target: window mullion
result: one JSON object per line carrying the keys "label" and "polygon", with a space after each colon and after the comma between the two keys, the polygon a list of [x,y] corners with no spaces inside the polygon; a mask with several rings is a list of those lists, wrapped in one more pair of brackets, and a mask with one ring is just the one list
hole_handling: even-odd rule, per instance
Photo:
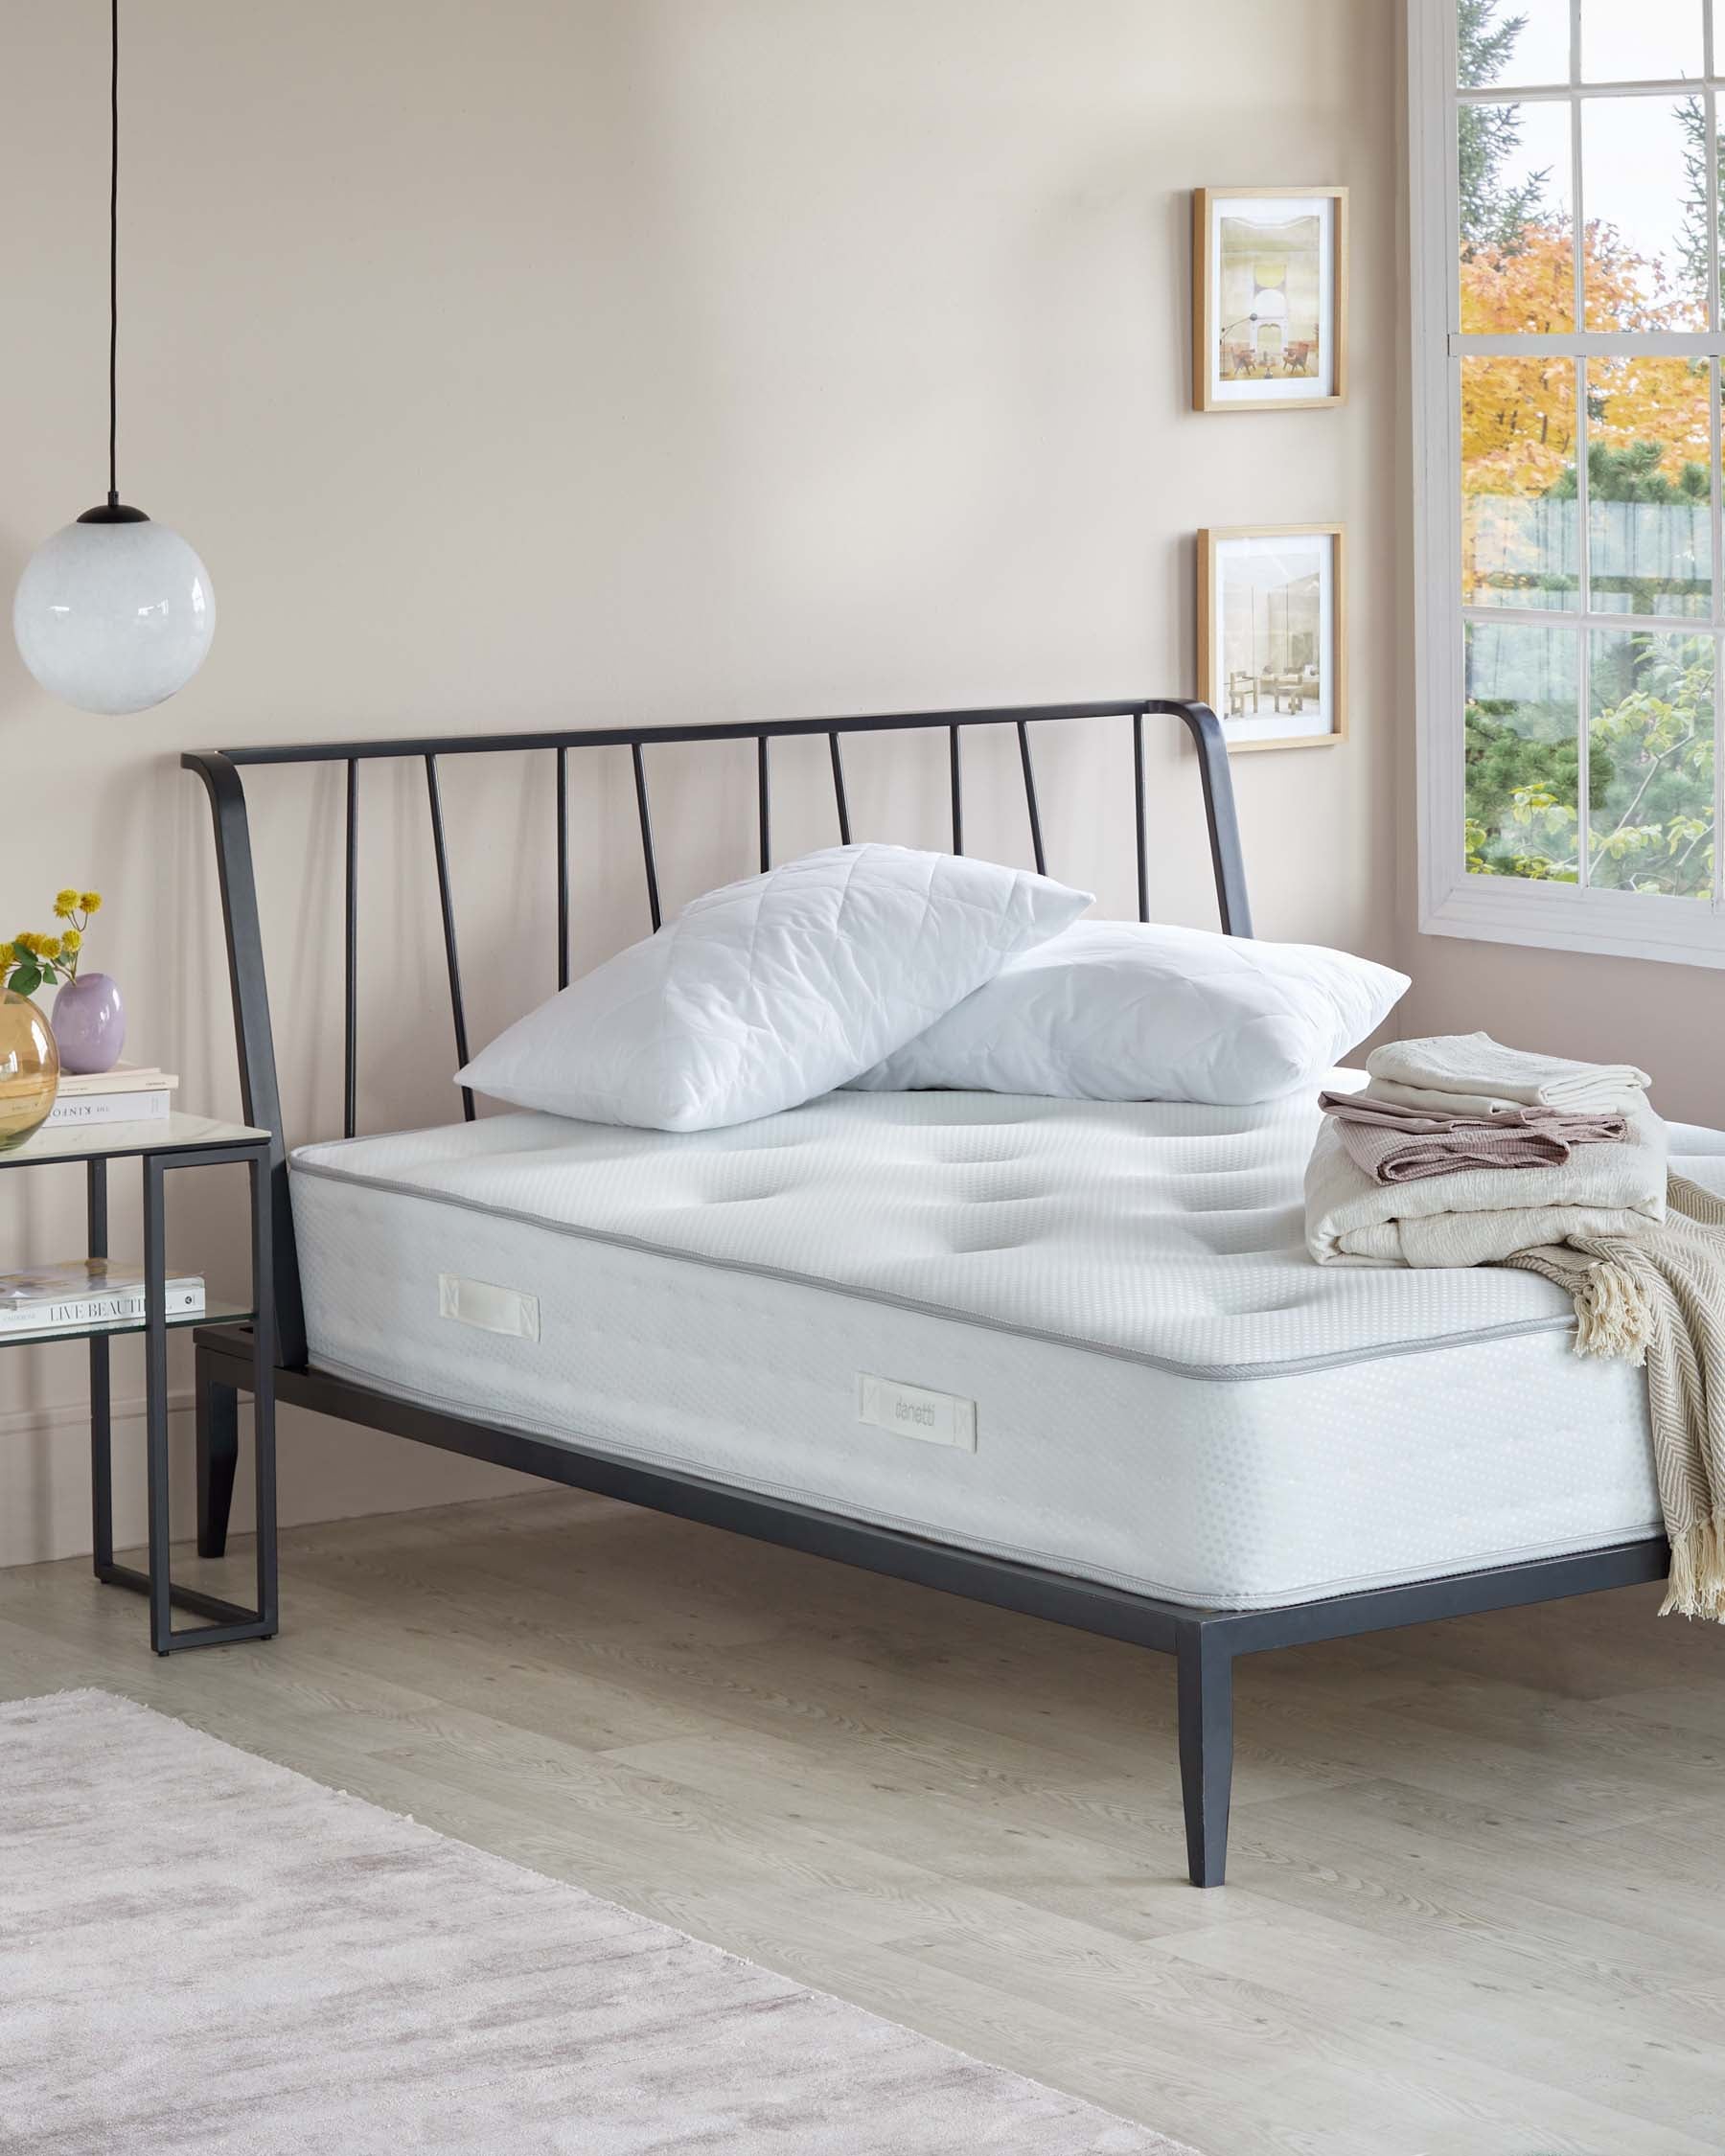
{"label": "window mullion", "polygon": [[1702,357],[1725,356],[1725,332],[1684,332],[1490,333],[1451,331],[1447,341],[1451,356],[1649,356]]}
{"label": "window mullion", "polygon": [[1577,597],[1579,613],[1584,617],[1592,612],[1589,480],[1588,450],[1589,443],[1588,378],[1586,358],[1576,358],[1573,363],[1575,370],[1576,419],[1574,449],[1576,483]]}
{"label": "window mullion", "polygon": [[[1574,357],[1576,414],[1574,451],[1576,480],[1577,598],[1581,619],[1576,626],[1577,765],[1576,773],[1576,883],[1582,892],[1589,887],[1591,853],[1590,632],[1584,622],[1591,609],[1591,546],[1588,451],[1588,358],[1579,353]],[[1581,78],[1582,0],[1570,0],[1570,85],[1572,241],[1574,329],[1578,333],[1587,332],[1582,115],[1579,92]]]}
{"label": "window mullion", "polygon": [[1710,573],[1712,591],[1711,617],[1715,630],[1725,624],[1725,592],[1722,588],[1721,566],[1722,539],[1725,536],[1725,507],[1721,500],[1721,371],[1718,361],[1709,361],[1710,444]]}
{"label": "window mullion", "polygon": [[[1459,88],[1454,92],[1456,103],[1465,106],[1511,102],[1524,103],[1559,103],[1570,97],[1576,86],[1568,83],[1528,84],[1492,82],[1479,86]],[[1623,80],[1603,80],[1585,84],[1588,97],[1618,99],[1687,96],[1694,91],[1700,79],[1682,76]]]}
{"label": "window mullion", "polygon": [[[1576,781],[1576,882],[1583,892],[1589,887],[1591,861],[1591,750],[1590,721],[1591,692],[1590,670],[1592,631],[1584,626],[1577,628],[1578,648],[1576,664],[1578,751]],[[1585,560],[1585,538],[1583,534],[1583,555]]]}
{"label": "window mullion", "polygon": [[[1725,622],[1725,575],[1721,573],[1725,555],[1721,542],[1725,528],[1725,508],[1721,496],[1722,458],[1721,367],[1717,360],[1710,362],[1710,477],[1713,623],[1716,631]],[[1725,903],[1725,855],[1718,840],[1725,830],[1725,761],[1718,755],[1719,696],[1725,648],[1715,633],[1714,648],[1714,856],[1712,902],[1715,914]],[[1709,92],[1707,116],[1710,168],[1714,158],[1713,98]]]}
{"label": "window mullion", "polygon": [[[1716,94],[1711,85],[1703,90],[1705,202],[1707,229],[1708,322],[1711,331],[1717,332],[1720,326],[1719,255],[1718,235],[1719,190],[1717,166]],[[1711,4],[1705,10],[1706,36],[1708,43],[1708,73],[1712,72],[1713,10]]]}
{"label": "window mullion", "polygon": [[1580,27],[1580,0],[1571,0],[1571,62],[1572,89],[1570,98],[1572,240],[1574,296],[1573,329],[1579,333],[1587,329],[1584,262],[1585,213],[1584,209],[1581,106],[1576,88],[1579,80]]}

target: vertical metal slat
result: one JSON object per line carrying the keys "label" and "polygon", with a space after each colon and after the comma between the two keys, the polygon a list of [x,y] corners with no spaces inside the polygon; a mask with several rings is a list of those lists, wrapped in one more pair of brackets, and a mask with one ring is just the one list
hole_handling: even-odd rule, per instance
{"label": "vertical metal slat", "polygon": [[1046,874],[1044,845],[1037,793],[1026,722],[1022,719],[1016,722],[1035,866],[1038,874]]}
{"label": "vertical metal slat", "polygon": [[641,744],[635,741],[631,745],[651,920],[655,932],[661,927],[661,911],[653,837],[648,790]]}
{"label": "vertical metal slat", "polygon": [[1133,714],[1134,802],[1137,870],[1138,919],[1147,923],[1149,916],[1147,845],[1143,755],[1143,715],[1141,711]]}
{"label": "vertical metal slat", "polygon": [[166,1170],[161,1153],[143,1156],[143,1208],[149,1576],[151,1645],[158,1654],[169,1651],[172,1637],[171,1572],[171,1523],[164,1195]]}
{"label": "vertical metal slat", "polygon": [[344,1135],[354,1137],[356,1128],[356,973],[357,948],[356,906],[357,848],[357,759],[347,758],[344,952]]}
{"label": "vertical metal slat", "polygon": [[[469,1061],[468,1043],[452,899],[436,757],[428,753],[425,759],[428,800],[458,1068]],[[475,1113],[472,1090],[462,1088],[464,1119],[473,1121]]]}
{"label": "vertical metal slat", "polygon": [[[111,1380],[108,1337],[98,1333],[89,1339],[88,1350],[92,1463],[92,1515],[93,1565],[98,1577],[113,1561],[111,1473]],[[94,1259],[108,1255],[107,1160],[93,1157],[86,1165],[87,1253]]]}
{"label": "vertical metal slat", "polygon": [[757,738],[757,769],[759,862],[760,870],[764,873],[771,866],[770,811],[770,766],[768,738],[764,733]]}
{"label": "vertical metal slat", "polygon": [[949,754],[952,838],[952,851],[956,857],[963,854],[963,836],[959,730],[956,724],[949,726]]}
{"label": "vertical metal slat", "polygon": [[557,894],[558,987],[560,991],[569,983],[569,918],[567,748],[560,745],[556,752]]}
{"label": "vertical metal slat", "polygon": [[839,735],[835,732],[828,735],[829,746],[841,844],[847,845],[852,842],[846,788]]}
{"label": "vertical metal slat", "polygon": [[270,1637],[278,1619],[276,1464],[275,1459],[274,1368],[277,1350],[273,1313],[274,1304],[272,1197],[268,1158],[254,1158],[249,1167],[253,1230],[252,1268],[254,1307],[253,1365],[257,1608]]}

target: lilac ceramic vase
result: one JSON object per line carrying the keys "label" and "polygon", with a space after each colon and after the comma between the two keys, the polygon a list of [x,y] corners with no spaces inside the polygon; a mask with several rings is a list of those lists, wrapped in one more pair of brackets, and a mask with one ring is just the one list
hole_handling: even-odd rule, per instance
{"label": "lilac ceramic vase", "polygon": [[62,1071],[78,1074],[102,1073],[113,1068],[125,1045],[126,1024],[124,1008],[117,983],[105,974],[92,973],[62,983],[57,994],[52,1020]]}

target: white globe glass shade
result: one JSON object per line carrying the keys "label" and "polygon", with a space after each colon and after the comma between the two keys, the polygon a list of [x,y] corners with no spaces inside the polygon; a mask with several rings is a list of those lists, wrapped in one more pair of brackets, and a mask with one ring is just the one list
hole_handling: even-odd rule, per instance
{"label": "white globe glass shade", "polygon": [[65,702],[92,713],[117,715],[145,710],[172,696],[193,677],[208,653],[215,629],[214,594],[206,569],[195,550],[174,531],[150,519],[131,522],[71,523],[49,539],[31,559],[18,584],[13,608],[14,633],[23,660],[41,686]]}

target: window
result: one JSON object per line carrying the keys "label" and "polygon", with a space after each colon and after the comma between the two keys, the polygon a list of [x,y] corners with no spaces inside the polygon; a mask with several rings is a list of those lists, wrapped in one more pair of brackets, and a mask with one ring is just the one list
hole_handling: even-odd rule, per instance
{"label": "window", "polygon": [[1432,931],[1725,966],[1725,893],[1716,843],[1721,776],[1714,758],[1714,689],[1725,634],[1720,456],[1721,274],[1720,96],[1725,96],[1724,0],[1409,0],[1422,929]]}

